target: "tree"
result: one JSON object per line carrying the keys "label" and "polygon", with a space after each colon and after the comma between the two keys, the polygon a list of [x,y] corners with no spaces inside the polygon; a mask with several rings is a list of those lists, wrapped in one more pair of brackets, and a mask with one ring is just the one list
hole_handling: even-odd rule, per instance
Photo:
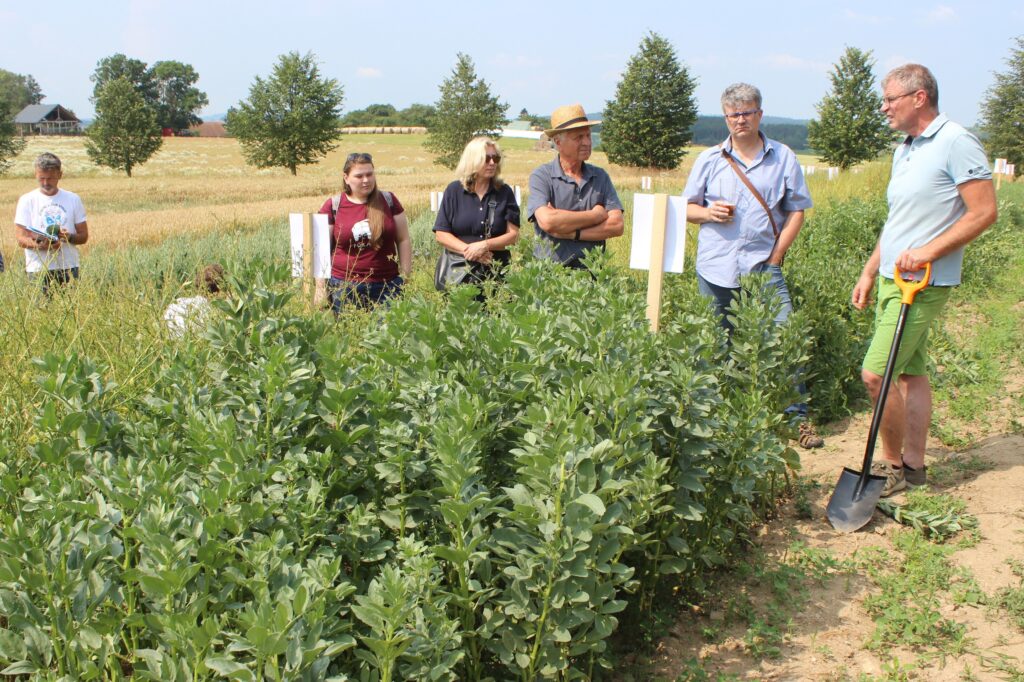
{"label": "tree", "polygon": [[667,169],[677,168],[684,154],[697,113],[694,91],[697,82],[679,62],[671,43],[656,33],[652,32],[641,41],[639,52],[630,58],[613,100],[607,102],[603,116],[601,144],[611,162],[628,166]]}
{"label": "tree", "polygon": [[985,144],[991,158],[1006,158],[1007,162],[1015,165],[1024,164],[1024,36],[1020,36],[1015,39],[1017,46],[1006,60],[1009,69],[1004,73],[995,73],[995,83],[987,90],[985,99],[982,104],[981,129],[987,136]]}
{"label": "tree", "polygon": [[833,88],[816,107],[819,118],[808,123],[808,144],[819,152],[826,163],[846,169],[860,162],[873,159],[892,144],[894,136],[880,110],[882,102],[873,72],[874,61],[870,51],[865,52],[853,47],[848,47],[829,75]]}
{"label": "tree", "polygon": [[143,98],[146,104],[154,108],[158,106],[159,99],[156,80],[152,71],[145,62],[119,53],[101,59],[90,79],[95,83],[92,102],[97,103],[101,92],[106,84],[119,78],[124,78],[136,89]]}
{"label": "tree", "polygon": [[38,83],[32,75],[23,75],[0,69],[0,116],[6,121],[19,113],[25,106],[42,102],[44,96]]}
{"label": "tree", "polygon": [[134,84],[124,77],[118,77],[105,83],[95,97],[96,118],[87,130],[86,150],[91,160],[99,165],[122,170],[131,178],[133,168],[146,162],[162,145],[161,131],[155,110],[147,103]]}
{"label": "tree", "polygon": [[256,78],[250,89],[249,99],[239,103],[239,107],[229,109],[226,122],[227,131],[238,139],[248,162],[260,168],[280,166],[288,168],[295,176],[297,166],[313,163],[336,146],[333,141],[339,136],[338,118],[343,100],[343,90],[336,80],[321,77],[312,52],[301,57],[296,51],[280,56],[269,79]]}
{"label": "tree", "polygon": [[436,154],[435,163],[448,168],[455,168],[466,144],[476,136],[485,135],[498,138],[500,130],[506,122],[505,113],[510,105],[500,103],[496,96],[492,96],[488,84],[476,75],[474,64],[469,56],[459,53],[457,64],[450,77],[442,82],[433,125],[429,130],[425,148]]}
{"label": "tree", "polygon": [[192,125],[200,124],[203,120],[196,114],[209,103],[206,93],[193,86],[200,77],[192,66],[176,61],[160,61],[153,65],[151,71],[156,87],[158,120],[161,127],[177,131],[187,129]]}
{"label": "tree", "polygon": [[24,149],[25,143],[23,139],[16,135],[16,127],[13,121],[13,118],[5,116],[0,121],[0,174],[3,174],[10,166],[14,158]]}

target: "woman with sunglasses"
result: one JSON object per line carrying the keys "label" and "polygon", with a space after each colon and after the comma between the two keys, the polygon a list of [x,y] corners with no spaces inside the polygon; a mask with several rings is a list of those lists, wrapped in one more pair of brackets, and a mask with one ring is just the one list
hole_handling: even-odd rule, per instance
{"label": "woman with sunglasses", "polygon": [[411,269],[412,253],[407,217],[401,204],[393,194],[378,189],[371,154],[353,153],[348,156],[343,168],[343,193],[327,198],[319,212],[327,215],[331,230],[332,271],[329,286],[332,308],[336,314],[348,303],[366,307],[389,300],[400,293],[403,283],[403,275],[407,277]]}
{"label": "woman with sunglasses", "polygon": [[485,279],[498,276],[501,268],[509,263],[511,253],[506,249],[517,240],[519,232],[520,209],[513,190],[501,180],[501,152],[496,142],[486,137],[476,137],[468,143],[456,168],[457,178],[445,190],[433,229],[437,241],[448,253],[442,253],[435,276],[435,283],[439,289],[456,284],[470,283],[479,284]]}

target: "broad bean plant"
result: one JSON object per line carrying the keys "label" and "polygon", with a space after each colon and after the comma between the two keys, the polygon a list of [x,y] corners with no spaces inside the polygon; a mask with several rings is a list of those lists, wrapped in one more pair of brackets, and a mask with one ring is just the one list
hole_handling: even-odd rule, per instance
{"label": "broad bean plant", "polygon": [[238,274],[207,327],[168,345],[142,390],[120,391],[95,360],[74,354],[48,355],[36,361],[41,399],[27,447],[2,452],[0,518],[0,673],[58,680],[591,680],[611,677],[610,641],[623,619],[643,618],[666,588],[696,583],[742,545],[752,524],[772,507],[797,459],[785,440],[791,429],[781,411],[793,399],[793,375],[809,358],[800,316],[784,328],[771,324],[777,304],[754,279],[733,312],[737,329],[730,342],[690,282],[670,282],[661,333],[648,332],[642,282],[595,257],[587,274],[533,261],[516,268],[483,304],[470,288],[455,290],[443,303],[413,295],[352,325],[301,310],[285,271],[275,266]]}

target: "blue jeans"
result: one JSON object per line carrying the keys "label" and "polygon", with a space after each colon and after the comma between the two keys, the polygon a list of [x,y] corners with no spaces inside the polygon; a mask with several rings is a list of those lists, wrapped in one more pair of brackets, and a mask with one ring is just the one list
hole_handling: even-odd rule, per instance
{"label": "blue jeans", "polygon": [[376,304],[382,303],[386,305],[390,299],[397,297],[401,292],[404,281],[400,275],[391,280],[383,282],[353,282],[333,277],[329,278],[328,287],[332,310],[337,314],[341,312],[345,305],[354,305],[364,308],[369,308]]}
{"label": "blue jeans", "polygon": [[[731,335],[733,328],[726,315],[726,310],[733,300],[740,293],[740,288],[723,287],[709,282],[697,273],[698,289],[701,294],[712,299],[719,317],[720,325]],[[769,272],[768,288],[773,289],[780,300],[781,306],[774,320],[777,325],[785,323],[793,310],[791,297],[780,266],[763,263],[755,267],[752,272]],[[786,414],[794,414],[806,419],[809,407],[806,402],[798,402],[785,409]],[[798,379],[802,371],[798,369],[796,381],[797,393],[803,397],[808,393],[805,383]]]}

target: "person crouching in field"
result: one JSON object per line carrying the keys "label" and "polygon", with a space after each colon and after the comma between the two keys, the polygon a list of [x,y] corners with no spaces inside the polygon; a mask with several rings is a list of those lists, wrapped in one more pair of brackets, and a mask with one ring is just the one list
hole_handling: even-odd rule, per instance
{"label": "person crouching in field", "polygon": [[178,338],[184,335],[188,331],[194,330],[206,323],[211,309],[209,297],[215,297],[220,294],[224,285],[225,273],[223,268],[220,264],[214,263],[206,266],[201,270],[195,283],[195,288],[201,290],[203,294],[191,297],[180,297],[168,306],[163,317],[170,331],[171,337]]}
{"label": "person crouching in field", "polygon": [[44,294],[49,295],[51,285],[62,285],[79,277],[79,253],[76,247],[87,242],[89,235],[84,205],[77,194],[57,188],[62,176],[62,163],[53,153],[43,153],[34,161],[35,177],[40,187],[21,196],[18,200],[15,217],[16,242],[25,250],[27,272],[32,279],[41,279]]}
{"label": "person crouching in field", "polygon": [[449,184],[445,190],[433,229],[437,242],[446,250],[440,256],[435,274],[435,284],[439,290],[456,284],[480,284],[486,279],[500,277],[500,270],[510,262],[510,253],[506,248],[515,243],[519,236],[520,211],[513,190],[501,180],[501,152],[496,142],[486,137],[476,137],[468,143],[456,168],[458,179]]}
{"label": "person crouching in field", "polygon": [[318,213],[327,214],[331,230],[332,271],[328,286],[332,308],[337,315],[345,303],[355,304],[365,308],[377,303],[385,302],[399,294],[411,268],[412,254],[408,224],[404,209],[395,195],[377,188],[372,156],[364,153],[348,154],[343,169],[343,193],[327,198]]}

